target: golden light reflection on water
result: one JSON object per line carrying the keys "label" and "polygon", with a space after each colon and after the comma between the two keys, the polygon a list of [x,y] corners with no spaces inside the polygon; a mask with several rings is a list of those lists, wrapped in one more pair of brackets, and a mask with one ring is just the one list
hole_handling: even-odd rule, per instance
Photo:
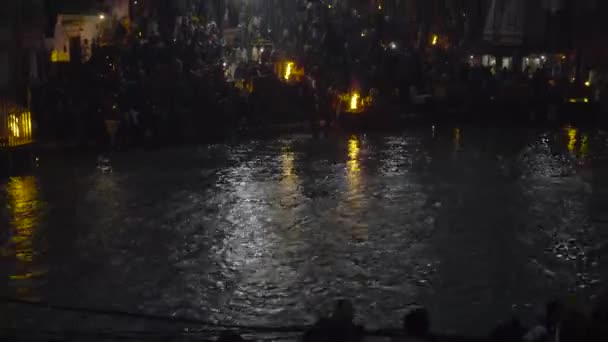
{"label": "golden light reflection on water", "polygon": [[[348,145],[347,178],[348,186],[349,190],[348,195],[348,201],[352,209],[356,213],[361,211],[365,199],[361,187],[361,182],[360,153],[360,142],[357,136],[353,135],[349,138]],[[349,222],[352,226],[352,235],[354,240],[359,241],[364,241],[368,240],[368,225],[357,222]]]}
{"label": "golden light reflection on water", "polygon": [[587,134],[583,134],[581,139],[581,143],[579,153],[581,157],[586,157],[589,153],[589,137]]}
{"label": "golden light reflection on water", "polygon": [[570,126],[568,126],[567,128],[566,126],[566,131],[568,138],[568,143],[567,147],[568,151],[573,152],[574,152],[576,146],[577,140],[577,136],[578,132],[577,129]]}
{"label": "golden light reflection on water", "polygon": [[[289,208],[297,208],[303,204],[300,183],[300,179],[297,172],[295,164],[295,154],[290,146],[285,146],[282,150],[280,157],[280,161],[282,176],[279,194],[281,204]],[[288,241],[298,241],[300,238],[301,229],[289,229],[287,230],[281,230],[281,236]],[[297,210],[290,210],[283,216],[283,220],[292,224],[297,221]]]}
{"label": "golden light reflection on water", "polygon": [[358,158],[360,151],[358,138],[354,135],[350,137],[348,144],[348,155],[349,159],[347,163],[348,171],[349,178],[356,176],[360,171],[360,167]]}
{"label": "golden light reflection on water", "polygon": [[290,149],[286,148],[284,148],[282,153],[281,155],[282,169],[282,173],[285,178],[292,178],[296,177],[294,165],[294,158],[295,160],[294,154]]}
{"label": "golden light reflection on water", "polygon": [[360,152],[359,141],[357,137],[353,135],[349,138],[348,147],[347,175],[349,189],[351,195],[358,195],[360,190],[359,188],[361,179],[360,170],[359,154]]}
{"label": "golden light reflection on water", "polygon": [[294,202],[297,195],[298,187],[298,176],[296,172],[294,163],[295,159],[295,155],[289,147],[284,147],[280,157],[281,163],[282,179],[281,184],[283,195],[283,200],[289,200],[289,202]]}
{"label": "golden light reflection on water", "polygon": [[460,150],[461,144],[461,129],[457,127],[457,128],[454,129],[454,147],[456,151]]}
{"label": "golden light reflection on water", "polygon": [[[9,180],[6,188],[10,214],[10,220],[11,236],[10,243],[3,255],[8,256],[14,254],[16,261],[14,274],[9,275],[9,279],[13,281],[24,281],[41,275],[42,272],[33,270],[33,264],[35,252],[33,243],[35,231],[38,222],[38,218],[42,205],[39,195],[38,185],[34,177],[14,177]],[[17,292],[22,295],[30,292],[26,284],[18,284]]]}

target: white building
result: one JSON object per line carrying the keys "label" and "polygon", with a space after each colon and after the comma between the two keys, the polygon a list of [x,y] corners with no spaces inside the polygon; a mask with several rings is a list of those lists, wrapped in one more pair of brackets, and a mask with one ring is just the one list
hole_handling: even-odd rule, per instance
{"label": "white building", "polygon": [[59,14],[56,22],[52,46],[51,57],[51,61],[56,62],[70,62],[73,56],[81,56],[83,62],[91,58],[93,42],[98,40],[101,34],[101,30],[105,21],[105,17],[97,15]]}
{"label": "white building", "polygon": [[74,58],[80,58],[82,62],[88,61],[92,54],[92,49],[94,42],[102,42],[106,36],[112,37],[112,33],[119,24],[129,20],[129,0],[104,0],[102,6],[95,6],[88,8],[67,8],[58,14],[53,36],[48,45],[51,50],[51,61],[56,62],[69,62]]}

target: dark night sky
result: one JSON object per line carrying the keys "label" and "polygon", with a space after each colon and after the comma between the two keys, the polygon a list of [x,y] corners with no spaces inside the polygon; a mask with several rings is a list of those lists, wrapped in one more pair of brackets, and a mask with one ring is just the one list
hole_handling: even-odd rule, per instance
{"label": "dark night sky", "polygon": [[102,5],[103,0],[45,0],[45,9],[47,17],[48,18],[46,31],[47,35],[53,32],[58,12],[59,13],[79,13],[98,12]]}

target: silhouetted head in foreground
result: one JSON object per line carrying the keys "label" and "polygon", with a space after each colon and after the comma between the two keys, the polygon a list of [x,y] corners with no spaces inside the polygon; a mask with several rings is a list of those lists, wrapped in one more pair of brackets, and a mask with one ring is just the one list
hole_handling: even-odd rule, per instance
{"label": "silhouetted head in foreground", "polygon": [[217,341],[218,342],[245,342],[245,340],[239,335],[233,332],[222,332],[222,333]]}
{"label": "silhouetted head in foreground", "polygon": [[546,324],[548,328],[552,328],[558,324],[562,318],[564,309],[562,303],[558,301],[551,301],[546,304]]}
{"label": "silhouetted head in foreground", "polygon": [[429,335],[430,326],[430,322],[429,315],[427,310],[423,308],[416,308],[409,312],[404,316],[403,323],[403,327],[406,335],[413,337],[425,337]]}
{"label": "silhouetted head in foreground", "polygon": [[591,317],[591,325],[589,333],[591,341],[599,341],[606,338],[608,335],[608,294],[602,293],[597,299],[594,305]]}
{"label": "silhouetted head in foreground", "polygon": [[349,300],[341,299],[335,302],[334,306],[334,310],[332,315],[332,319],[338,320],[344,322],[352,322],[354,318],[354,311],[353,304]]}
{"label": "silhouetted head in foreground", "polygon": [[503,342],[521,341],[525,333],[525,329],[517,318],[514,317],[510,320],[502,323],[491,332],[490,337],[490,341]]}
{"label": "silhouetted head in foreground", "polygon": [[359,326],[353,324],[354,314],[354,305],[348,300],[341,299],[334,302],[333,312],[329,318],[322,318],[309,330],[303,335],[303,341],[308,342],[354,342],[361,341],[363,337],[363,327]]}

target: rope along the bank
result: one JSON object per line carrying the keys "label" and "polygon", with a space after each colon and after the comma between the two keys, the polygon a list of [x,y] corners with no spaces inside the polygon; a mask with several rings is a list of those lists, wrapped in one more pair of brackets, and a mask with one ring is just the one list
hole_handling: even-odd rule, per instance
{"label": "rope along the bank", "polygon": [[[233,330],[245,332],[270,333],[302,333],[310,329],[312,326],[273,326],[275,327],[224,324],[183,317],[172,317],[116,310],[60,305],[56,305],[44,302],[30,301],[7,297],[0,297],[0,302],[34,307],[48,310],[87,314],[129,318],[171,323],[176,324],[184,324],[193,325],[221,330]],[[388,337],[401,335],[401,331],[397,329],[380,329],[378,330],[368,330],[364,333],[369,336],[384,336]],[[406,306],[417,305],[416,303],[411,303]]]}

